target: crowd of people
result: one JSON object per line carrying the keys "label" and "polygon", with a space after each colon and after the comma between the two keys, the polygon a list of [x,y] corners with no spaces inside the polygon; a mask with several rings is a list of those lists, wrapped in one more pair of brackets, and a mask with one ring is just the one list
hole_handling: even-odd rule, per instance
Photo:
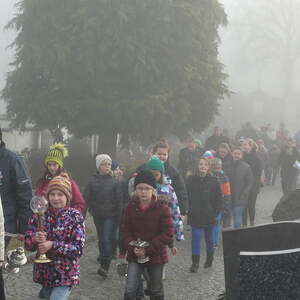
{"label": "crowd of people", "polygon": [[[53,144],[45,156],[44,173],[33,188],[24,160],[6,148],[0,130],[0,188],[3,211],[3,218],[0,210],[0,228],[3,223],[6,232],[17,233],[28,251],[36,251],[37,255],[46,254],[51,261],[47,263],[34,263],[33,280],[42,286],[38,297],[52,300],[67,299],[73,287],[79,284],[80,280],[79,260],[83,253],[85,238],[84,219],[90,214],[94,223],[98,237],[99,265],[97,272],[103,279],[107,279],[112,260],[116,258],[122,259],[127,258],[128,265],[124,300],[142,299],[147,296],[152,300],[164,300],[163,279],[165,275],[165,266],[168,261],[168,248],[173,257],[179,253],[175,243],[184,241],[184,223],[191,225],[191,264],[188,271],[192,273],[198,272],[201,254],[201,241],[204,237],[206,245],[206,257],[203,268],[212,268],[215,250],[218,245],[222,228],[238,228],[255,225],[255,211],[256,201],[261,188],[265,185],[275,185],[277,177],[280,171],[283,194],[287,194],[296,189],[297,180],[300,167],[300,159],[298,150],[300,143],[300,131],[292,138],[283,123],[273,138],[269,124],[258,130],[248,123],[236,134],[235,138],[231,138],[226,130],[221,131],[219,127],[215,127],[213,135],[207,138],[203,145],[200,140],[190,137],[186,138],[186,147],[180,151],[178,169],[170,163],[170,146],[164,139],[154,145],[149,158],[126,179],[118,163],[107,154],[100,154],[95,157],[95,174],[91,178],[81,194],[79,187],[64,166],[64,158],[69,154],[64,144]],[[44,230],[40,230],[38,217],[30,211],[30,201],[33,195],[47,198],[49,205],[43,220]],[[2,233],[0,239],[0,250],[10,242]],[[5,299],[2,273],[0,273],[0,287],[1,299]],[[0,260],[5,260],[2,254]]]}

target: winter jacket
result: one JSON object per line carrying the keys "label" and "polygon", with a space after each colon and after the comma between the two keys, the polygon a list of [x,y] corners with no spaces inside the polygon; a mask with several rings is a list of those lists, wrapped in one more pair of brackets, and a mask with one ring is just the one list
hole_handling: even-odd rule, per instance
{"label": "winter jacket", "polygon": [[269,165],[273,168],[279,168],[279,161],[280,153],[280,149],[276,147],[272,147],[269,151]]}
{"label": "winter jacket", "polygon": [[267,151],[257,151],[257,156],[260,160],[262,169],[263,171],[269,164],[270,159],[269,155],[269,151],[265,150]]}
{"label": "winter jacket", "polygon": [[129,203],[125,210],[122,229],[123,231],[123,236],[124,244],[127,250],[127,260],[130,262],[137,262],[137,258],[133,251],[133,247],[128,244],[132,241],[139,239],[146,241],[150,244],[146,249],[146,256],[150,258],[149,264],[164,264],[168,262],[167,249],[167,245],[171,244],[173,240],[174,229],[169,207],[154,197],[153,198],[149,208],[143,212],[140,207],[138,198],[134,197]]}
{"label": "winter jacket", "polygon": [[181,216],[181,214],[177,198],[174,188],[171,185],[171,183],[165,176],[162,184],[157,184],[157,191],[158,199],[166,203],[169,207],[171,211],[171,216],[172,216],[175,233],[176,241],[180,241],[184,240],[183,226],[183,222]]}
{"label": "winter jacket", "polygon": [[[45,213],[44,224],[44,230],[47,234],[47,240],[53,241],[53,248],[47,252],[47,257],[52,260],[50,263],[42,264],[34,263],[33,280],[36,282],[48,287],[65,286],[73,286],[79,284],[80,278],[79,258],[82,254],[85,238],[85,233],[82,214],[78,210],[71,208],[64,208],[56,210],[50,207]],[[35,240],[35,236],[37,229],[37,218],[35,214],[30,220],[28,225],[28,229],[25,235],[25,248],[29,251],[37,251],[37,244]]]}
{"label": "winter jacket", "polygon": [[245,207],[247,203],[249,194],[252,188],[253,184],[253,176],[252,171],[249,165],[245,162],[241,160],[236,161],[232,161],[228,163],[225,163],[223,167],[225,174],[229,177],[231,189],[231,202],[232,206],[237,207],[242,206],[240,207]]}
{"label": "winter jacket", "polygon": [[[74,180],[71,180],[71,190],[72,196],[70,205],[71,207],[76,209],[80,212],[83,213],[85,209],[86,205],[85,201],[82,195],[78,186]],[[50,181],[48,181],[43,184],[44,183],[38,183],[35,190],[35,195],[39,196],[43,196],[47,198],[47,195],[48,185]]]}
{"label": "winter jacket", "polygon": [[[213,150],[217,151],[218,148],[221,143],[225,142],[223,136],[222,136],[213,135],[208,137],[205,143],[205,150]],[[227,144],[227,141],[226,142]]]}
{"label": "winter jacket", "polygon": [[5,241],[4,237],[5,237],[4,223],[3,208],[2,210],[1,195],[0,197],[0,262],[2,262],[4,261],[5,253]]}
{"label": "winter jacket", "polygon": [[[168,161],[164,163],[165,169],[165,173],[166,177],[170,177],[171,183],[175,191],[179,204],[180,210],[182,215],[186,215],[187,211],[187,207],[188,201],[186,188],[185,183],[183,179],[178,170],[171,165],[170,165]],[[143,164],[136,169],[135,173],[137,173],[145,169],[146,165],[147,164]]]}
{"label": "winter jacket", "polygon": [[291,191],[286,195],[283,196],[278,203],[275,208],[272,214],[273,221],[275,222],[300,220],[300,189],[296,189],[296,190]]}
{"label": "winter jacket", "polygon": [[5,144],[1,141],[0,148],[0,191],[5,222],[5,231],[13,233],[24,233],[26,230],[28,221],[32,213],[30,207],[30,202],[32,198],[32,188],[31,181],[28,170],[22,157],[20,157],[5,148]]}
{"label": "winter jacket", "polygon": [[216,221],[216,217],[218,216],[222,209],[222,194],[221,190],[220,185],[216,177],[209,175],[202,177],[193,175],[187,178],[187,187],[189,202],[189,224],[193,227],[201,228],[214,225]]}
{"label": "winter jacket", "polygon": [[263,167],[262,161],[259,158],[256,151],[254,150],[253,150],[249,153],[244,153],[243,160],[250,166],[253,176],[253,184],[251,190],[251,192],[255,193],[259,193],[261,185],[261,179]]}
{"label": "winter jacket", "polygon": [[228,154],[224,157],[220,156],[220,155],[217,151],[216,156],[216,157],[221,159],[222,163],[222,164],[230,162],[233,160],[232,155],[230,153]]}
{"label": "winter jacket", "polygon": [[291,154],[288,153],[286,148],[283,148],[280,154],[279,159],[279,164],[281,167],[281,176],[284,177],[291,175],[296,175],[299,171],[295,168],[293,167],[294,163],[298,160],[300,160],[300,156],[298,151],[296,147],[294,147]]}
{"label": "winter jacket", "polygon": [[231,191],[230,182],[228,177],[224,172],[222,169],[220,172],[214,172],[213,174],[218,180],[222,192],[223,198],[223,208],[224,210],[228,210],[231,203]]}
{"label": "winter jacket", "polygon": [[180,150],[179,157],[178,169],[181,174],[183,177],[184,179],[186,176],[188,171],[193,171],[202,154],[201,152],[195,151],[191,151],[187,148],[184,148]]}
{"label": "winter jacket", "polygon": [[121,183],[116,178],[109,175],[101,175],[100,173],[96,173],[89,182],[84,192],[84,198],[86,199],[88,208],[93,217],[99,218],[116,217],[120,219],[122,213],[123,197],[123,192]]}

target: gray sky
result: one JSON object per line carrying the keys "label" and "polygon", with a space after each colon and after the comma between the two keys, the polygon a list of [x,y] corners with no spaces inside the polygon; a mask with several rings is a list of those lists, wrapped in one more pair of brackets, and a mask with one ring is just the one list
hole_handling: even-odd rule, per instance
{"label": "gray sky", "polygon": [[[268,93],[272,95],[280,94],[279,88],[281,84],[282,79],[280,75],[280,70],[274,68],[273,63],[268,66],[269,69],[260,69],[256,63],[243,60],[243,51],[241,51],[243,33],[240,29],[240,24],[244,22],[243,15],[249,13],[248,6],[254,7],[253,11],[254,15],[259,11],[258,7],[259,1],[247,0],[220,0],[223,5],[228,16],[229,24],[226,28],[220,30],[222,41],[220,48],[220,59],[226,67],[225,71],[229,75],[228,84],[231,90],[236,92],[248,93],[257,90],[259,86]],[[10,69],[8,65],[12,58],[12,51],[6,48],[14,39],[14,32],[10,31],[3,31],[3,28],[13,16],[14,11],[13,7],[16,0],[1,0],[0,3],[0,89],[4,88],[6,72]],[[300,62],[298,62],[298,66],[295,71],[300,75]],[[295,81],[294,88],[299,91],[299,84]],[[0,99],[0,115],[3,110],[3,104]]]}

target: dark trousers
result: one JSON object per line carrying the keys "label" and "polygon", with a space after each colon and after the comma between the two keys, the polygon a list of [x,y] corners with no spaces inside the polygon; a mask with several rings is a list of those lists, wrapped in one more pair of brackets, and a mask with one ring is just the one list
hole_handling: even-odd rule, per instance
{"label": "dark trousers", "polygon": [[271,185],[272,175],[272,166],[268,165],[264,168],[265,181],[266,185]]}
{"label": "dark trousers", "polygon": [[292,173],[281,174],[281,176],[282,190],[284,195],[289,194],[287,193],[296,189],[296,188],[298,176],[298,172],[290,172]]}
{"label": "dark trousers", "polygon": [[97,218],[95,217],[93,218],[97,233],[98,237],[98,241],[99,253],[100,261],[108,260],[112,260],[112,255],[114,238],[114,234],[116,234],[117,221],[117,217]]}
{"label": "dark trousers", "polygon": [[249,195],[247,205],[244,211],[243,216],[243,226],[247,226],[248,222],[248,216],[249,214],[250,224],[253,225],[254,225],[256,209],[255,209],[257,197],[258,197],[258,191],[255,189],[249,193]]}
{"label": "dark trousers", "polygon": [[147,289],[150,296],[150,300],[164,300],[163,278],[162,280],[163,268],[163,264],[152,265],[147,263],[145,264],[141,264],[130,262],[128,266],[127,278],[125,290],[124,300],[136,300],[138,296],[139,286],[140,288],[141,276],[143,275],[147,282]]}
{"label": "dark trousers", "polygon": [[6,299],[5,296],[5,292],[4,281],[3,276],[2,269],[0,269],[0,300],[4,300]]}
{"label": "dark trousers", "polygon": [[272,170],[272,185],[274,186],[276,184],[276,180],[278,176],[280,168],[279,166],[275,166],[277,167],[273,167]]}

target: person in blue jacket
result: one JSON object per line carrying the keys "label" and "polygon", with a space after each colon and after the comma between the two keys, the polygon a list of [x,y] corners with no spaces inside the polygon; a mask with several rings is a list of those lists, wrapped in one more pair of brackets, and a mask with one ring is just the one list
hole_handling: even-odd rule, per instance
{"label": "person in blue jacket", "polygon": [[[32,186],[28,170],[23,159],[7,149],[2,139],[2,131],[0,127],[0,197],[2,205],[4,218],[4,227],[6,232],[15,233],[19,233],[19,239],[23,239],[27,226],[28,221],[31,216],[30,201],[32,198]],[[1,267],[0,269],[0,299],[5,299],[5,293],[4,282]],[[5,248],[9,242],[9,238],[5,238]]]}
{"label": "person in blue jacket", "polygon": [[0,127],[0,191],[5,222],[5,232],[24,234],[27,228],[28,221],[32,213],[30,207],[30,202],[32,198],[32,185],[27,166],[26,165],[22,157],[18,156],[13,152],[7,149],[2,139],[2,131]]}

